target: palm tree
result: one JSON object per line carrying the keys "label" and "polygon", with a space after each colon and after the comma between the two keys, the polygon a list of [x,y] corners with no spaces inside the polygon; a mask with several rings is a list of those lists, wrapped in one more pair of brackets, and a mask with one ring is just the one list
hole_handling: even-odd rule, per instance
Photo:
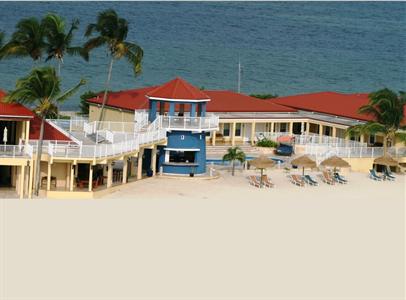
{"label": "palm tree", "polygon": [[245,153],[238,147],[233,147],[228,149],[226,154],[223,156],[222,160],[225,161],[231,161],[232,165],[232,176],[234,176],[235,172],[235,161],[238,161],[242,163],[245,161],[246,157]]}
{"label": "palm tree", "polygon": [[364,134],[383,134],[383,142],[384,156],[387,156],[387,147],[389,143],[394,143],[396,138],[406,141],[406,133],[398,131],[406,129],[406,126],[401,125],[404,119],[404,107],[406,103],[406,93],[402,92],[396,93],[386,88],[369,94],[369,103],[361,107],[358,112],[362,114],[371,115],[374,119],[374,121],[369,121],[363,124],[353,126],[347,129],[346,134],[349,136],[358,136]]}
{"label": "palm tree", "polygon": [[35,173],[35,194],[38,195],[40,184],[40,164],[43,140],[45,119],[49,113],[53,111],[57,103],[61,103],[73,95],[85,81],[81,80],[76,86],[62,93],[60,88],[61,82],[60,78],[57,76],[54,68],[47,66],[44,67],[33,69],[28,76],[22,78],[17,81],[15,90],[11,91],[5,98],[5,102],[17,102],[22,104],[26,104],[37,107],[33,110],[37,116],[41,118],[41,123],[38,143]]}
{"label": "palm tree", "polygon": [[66,28],[64,20],[58,14],[49,13],[43,18],[42,23],[46,44],[46,50],[47,56],[46,61],[53,59],[57,60],[58,64],[58,76],[60,76],[61,68],[65,54],[74,55],[79,55],[88,62],[88,52],[84,48],[71,46],[74,31],[78,30],[79,20],[75,19],[72,22],[68,32],[66,33]]}
{"label": "palm tree", "polygon": [[27,56],[31,57],[33,61],[37,61],[41,59],[45,45],[44,40],[43,28],[42,24],[38,20],[38,18],[31,18],[22,19],[16,26],[16,31],[12,35],[10,41],[3,46],[0,50],[0,59],[11,57],[23,57]]}
{"label": "palm tree", "polygon": [[[107,80],[106,81],[101,110],[99,117],[99,121],[103,120],[104,109],[107,99],[107,94],[111,78],[112,70],[114,61],[125,57],[132,66],[134,71],[135,77],[141,73],[141,63],[143,56],[143,51],[141,47],[134,43],[128,42],[126,41],[128,30],[128,22],[124,19],[119,17],[115,11],[111,9],[102,12],[98,15],[96,23],[92,23],[88,25],[84,35],[90,39],[85,43],[84,48],[89,51],[100,46],[106,45],[110,58]],[[90,38],[94,32],[98,32],[98,36]]]}

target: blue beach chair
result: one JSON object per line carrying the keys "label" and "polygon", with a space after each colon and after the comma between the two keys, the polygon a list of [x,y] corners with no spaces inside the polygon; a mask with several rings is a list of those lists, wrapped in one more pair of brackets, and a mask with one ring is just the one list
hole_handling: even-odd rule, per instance
{"label": "blue beach chair", "polygon": [[338,173],[336,171],[334,174],[334,178],[336,181],[337,182],[341,184],[347,184],[348,182],[348,180],[347,180],[342,176]]}
{"label": "blue beach chair", "polygon": [[303,178],[306,183],[313,186],[318,186],[318,182],[315,180],[309,175],[304,175]]}
{"label": "blue beach chair", "polygon": [[389,168],[384,168],[384,174],[385,178],[384,176],[385,179],[390,181],[394,181],[396,178],[390,170]]}
{"label": "blue beach chair", "polygon": [[383,178],[380,176],[379,176],[376,174],[374,169],[372,169],[371,168],[369,177],[374,180],[377,181],[382,181]]}

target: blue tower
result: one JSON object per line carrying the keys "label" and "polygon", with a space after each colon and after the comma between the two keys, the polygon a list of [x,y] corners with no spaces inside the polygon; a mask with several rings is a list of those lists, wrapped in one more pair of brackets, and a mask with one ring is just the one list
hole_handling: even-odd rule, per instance
{"label": "blue tower", "polygon": [[210,100],[208,96],[202,91],[193,86],[181,78],[177,78],[161,86],[147,94],[149,101],[149,122],[159,122],[160,126],[166,129],[167,135],[167,145],[159,148],[158,169],[165,174],[178,175],[204,175],[206,171],[206,133],[218,129],[218,118],[214,116],[206,116],[206,105]]}

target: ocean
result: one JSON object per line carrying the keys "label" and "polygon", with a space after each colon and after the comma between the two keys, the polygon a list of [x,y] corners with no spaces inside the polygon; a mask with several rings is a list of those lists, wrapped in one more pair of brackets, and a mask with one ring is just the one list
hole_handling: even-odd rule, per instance
{"label": "ocean", "polygon": [[[127,40],[137,42],[145,51],[142,74],[135,79],[131,68],[124,59],[114,65],[110,90],[122,90],[160,84],[180,76],[195,85],[206,89],[237,90],[238,63],[239,59],[242,67],[241,93],[271,93],[283,95],[322,91],[355,92],[368,92],[386,87],[396,90],[405,90],[406,74],[406,2],[173,2],[0,2],[0,28],[10,37],[16,24],[21,18],[33,16],[40,17],[49,12],[55,12],[63,16],[68,23],[74,18],[80,18],[80,27],[75,36],[75,44],[83,44],[85,40],[84,33],[86,25],[96,21],[97,13],[108,8],[114,8],[122,18],[126,18],[131,25]],[[62,80],[64,89],[70,87],[84,77],[88,83],[78,94],[64,104],[65,109],[76,109],[80,94],[88,90],[97,91],[102,90],[107,76],[108,58],[106,50],[102,48],[92,51],[89,63],[78,57],[66,57],[62,69]],[[27,74],[35,64],[29,59],[14,59],[0,60],[0,89],[9,90],[13,88],[17,79]]]}

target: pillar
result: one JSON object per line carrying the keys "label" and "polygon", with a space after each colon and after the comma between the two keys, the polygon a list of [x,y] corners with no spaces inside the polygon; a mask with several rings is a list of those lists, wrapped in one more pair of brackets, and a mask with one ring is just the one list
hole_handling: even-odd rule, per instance
{"label": "pillar", "polygon": [[75,165],[71,164],[70,173],[70,182],[69,189],[72,193],[74,186],[74,175],[75,167],[78,165]]}
{"label": "pillar", "polygon": [[234,146],[235,144],[235,130],[236,124],[237,123],[233,122],[231,128],[231,145]]}
{"label": "pillar", "polygon": [[107,167],[108,168],[107,173],[107,188],[111,187],[113,182],[112,175],[113,177],[113,169],[112,162],[108,162]]}
{"label": "pillar", "polygon": [[216,135],[217,131],[213,131],[212,134],[212,146],[215,146],[216,140]]}
{"label": "pillar", "polygon": [[24,185],[25,165],[21,165],[19,185],[20,185],[19,190],[19,194],[21,200],[24,196]]}
{"label": "pillar", "polygon": [[25,131],[25,144],[27,145],[29,141],[30,124],[30,121],[26,121],[25,124],[26,122]]}
{"label": "pillar", "polygon": [[152,172],[153,176],[157,175],[156,174],[156,161],[157,153],[157,149],[156,145],[154,145],[151,152],[151,167],[150,165]]}
{"label": "pillar", "polygon": [[70,173],[71,168],[72,168],[70,163],[67,163],[66,166],[66,173],[65,188],[68,189],[70,185],[70,175],[71,171]]}
{"label": "pillar", "polygon": [[337,133],[336,135],[336,129],[337,129],[334,125],[332,128],[332,137],[335,138],[336,138]]}
{"label": "pillar", "polygon": [[191,103],[190,116],[191,117],[195,117],[196,115],[196,103]]}
{"label": "pillar", "polygon": [[361,134],[360,137],[360,143],[364,143],[364,134]]}
{"label": "pillar", "polygon": [[293,133],[293,122],[290,122],[289,125],[289,135],[292,135]]}
{"label": "pillar", "polygon": [[201,117],[205,117],[206,115],[206,105],[207,103],[205,102],[203,102],[199,105],[201,105]]}
{"label": "pillar", "polygon": [[270,130],[272,134],[274,131],[275,123],[273,122],[271,122],[271,129]]}
{"label": "pillar", "polygon": [[174,102],[170,102],[169,107],[169,116],[174,116],[175,114],[175,104]]}
{"label": "pillar", "polygon": [[[47,178],[47,191],[50,191],[51,185],[51,173],[52,165],[48,162]],[[41,181],[41,178],[40,179]]]}
{"label": "pillar", "polygon": [[301,122],[301,128],[300,133],[303,134],[304,132],[304,122]]}
{"label": "pillar", "polygon": [[128,167],[128,162],[127,157],[124,157],[123,162],[123,173],[122,182],[123,184],[127,183],[127,179]]}
{"label": "pillar", "polygon": [[143,159],[144,149],[142,148],[141,147],[138,153],[138,157],[137,174],[137,180],[143,179],[142,178],[142,167]]}
{"label": "pillar", "polygon": [[251,127],[251,136],[250,141],[251,139],[251,145],[254,145],[255,140],[255,136],[256,124],[255,122],[252,122]]}
{"label": "pillar", "polygon": [[32,196],[33,183],[34,165],[34,161],[32,160],[30,160],[30,164],[29,177],[28,194],[28,196],[31,200]]}
{"label": "pillar", "polygon": [[92,185],[93,183],[93,167],[91,163],[89,165],[89,180],[88,191],[91,192],[93,187]]}
{"label": "pillar", "polygon": [[306,125],[306,135],[309,135],[310,133],[310,122],[307,122]]}
{"label": "pillar", "polygon": [[156,117],[157,107],[157,101],[155,100],[149,100],[150,107],[149,112],[149,121],[152,122],[154,121]]}

